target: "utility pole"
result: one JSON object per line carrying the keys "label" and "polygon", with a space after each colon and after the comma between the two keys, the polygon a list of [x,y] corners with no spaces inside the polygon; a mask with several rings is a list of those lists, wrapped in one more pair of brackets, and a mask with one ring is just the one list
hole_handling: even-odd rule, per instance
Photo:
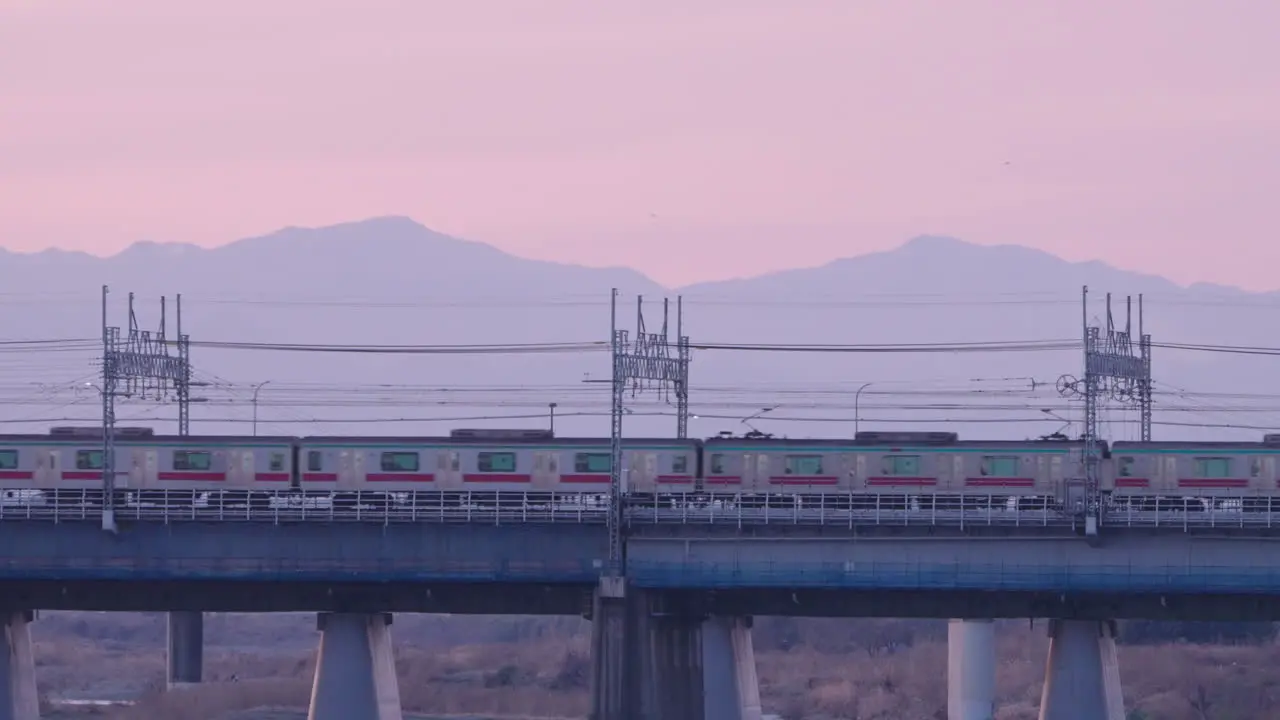
{"label": "utility pole", "polygon": [[677,299],[677,335],[673,342],[668,333],[669,301],[663,300],[663,325],[660,333],[646,333],[642,296],[637,298],[636,332],[633,340],[627,329],[619,329],[617,307],[618,291],[615,287],[611,296],[612,401],[611,424],[611,477],[609,495],[608,529],[609,541],[608,572],[611,576],[621,576],[624,564],[622,537],[622,507],[624,490],[622,479],[622,431],[626,392],[629,386],[633,394],[651,388],[663,393],[673,390],[677,400],[677,438],[687,438],[688,422],[688,382],[691,357],[689,338],[683,334],[683,299]]}
{"label": "utility pole", "polygon": [[258,403],[259,393],[264,386],[272,382],[271,380],[265,380],[255,386],[252,397],[252,408],[253,412],[252,419],[252,434],[256,437],[258,433]]}
{"label": "utility pole", "polygon": [[[128,293],[128,332],[123,335],[121,328],[108,325],[108,308],[109,286],[102,285],[102,324],[103,358],[101,390],[103,408],[102,429],[103,529],[112,532],[116,532],[115,513],[116,463],[116,421],[115,402],[117,397],[147,397],[150,392],[155,399],[162,399],[172,391],[179,404],[179,435],[188,435],[191,378],[189,337],[181,332],[181,302],[178,298],[179,336],[172,344],[166,334],[165,298],[161,296],[159,329],[155,332],[140,329],[134,307],[134,294]],[[170,344],[176,345],[176,355],[170,353]]]}
{"label": "utility pole", "polygon": [[1151,339],[1142,326],[1143,319],[1142,296],[1138,296],[1139,338],[1135,345],[1131,332],[1132,298],[1126,297],[1126,323],[1123,330],[1117,329],[1112,313],[1111,294],[1106,293],[1106,330],[1088,323],[1088,286],[1082,287],[1082,321],[1085,373],[1082,381],[1066,374],[1058,379],[1058,392],[1065,397],[1083,397],[1085,404],[1083,461],[1085,466],[1085,531],[1089,537],[1097,534],[1104,510],[1100,487],[1100,468],[1099,405],[1109,398],[1140,410],[1142,441],[1150,441],[1152,408]]}

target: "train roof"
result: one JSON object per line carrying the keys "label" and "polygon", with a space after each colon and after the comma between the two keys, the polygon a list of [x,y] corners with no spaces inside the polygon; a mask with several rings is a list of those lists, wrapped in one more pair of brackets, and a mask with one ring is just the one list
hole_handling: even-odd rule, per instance
{"label": "train roof", "polygon": [[[336,445],[341,444],[367,445],[371,444],[438,445],[532,446],[594,446],[609,445],[610,437],[465,437],[443,436],[306,436],[297,439],[302,444]],[[623,438],[623,446],[650,445],[682,446],[695,447],[703,442],[695,439],[665,438]]]}
{"label": "train roof", "polygon": [[[744,437],[720,436],[705,440],[706,447],[725,446],[796,447],[865,448],[888,448],[903,447],[944,449],[949,447],[964,448],[1003,448],[1034,447],[1038,448],[1075,447],[1082,445],[1084,440],[1076,439],[987,440],[960,440],[956,433],[922,432],[860,432],[853,438],[780,438],[760,435]],[[1100,447],[1107,447],[1106,442],[1099,442]]]}
{"label": "train roof", "polygon": [[[147,434],[129,435],[115,434],[115,445],[142,444],[176,444],[187,443],[198,444],[231,443],[245,445],[276,445],[292,443],[296,438],[288,436],[202,435],[177,435]],[[68,434],[62,435],[40,434],[0,434],[0,444],[20,442],[26,444],[42,443],[47,444],[81,445],[96,446],[102,444],[103,438],[101,432],[95,435],[87,434]]]}
{"label": "train roof", "polygon": [[1205,450],[1221,449],[1226,450],[1231,449],[1269,451],[1280,452],[1280,442],[1216,441],[1154,441],[1150,442],[1130,441],[1119,441],[1112,443],[1113,450],[1118,451],[1124,449],[1131,450],[1166,450],[1183,449],[1192,450],[1196,449]]}

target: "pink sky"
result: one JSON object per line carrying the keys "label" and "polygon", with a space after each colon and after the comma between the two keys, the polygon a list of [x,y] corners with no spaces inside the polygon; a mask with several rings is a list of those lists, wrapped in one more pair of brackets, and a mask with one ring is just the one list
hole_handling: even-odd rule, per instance
{"label": "pink sky", "polygon": [[490,243],[520,255],[590,264],[627,264],[669,284],[755,273],[891,247],[918,233],[949,234],[979,243],[1023,243],[1072,259],[1099,259],[1185,281],[1213,281],[1257,289],[1280,289],[1280,255],[1274,231],[1280,165],[1280,3],[1261,0],[652,0],[635,4],[594,0],[207,0],[0,0],[0,245],[21,251],[57,246],[110,254],[139,239],[216,244],[290,225],[321,225],[387,214],[408,215],[437,230]]}

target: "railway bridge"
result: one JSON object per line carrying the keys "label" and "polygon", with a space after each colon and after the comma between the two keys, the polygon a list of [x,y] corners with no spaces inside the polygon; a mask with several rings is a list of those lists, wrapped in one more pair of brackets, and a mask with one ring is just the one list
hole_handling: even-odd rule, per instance
{"label": "railway bridge", "polygon": [[626,508],[625,573],[606,577],[607,536],[602,507],[563,504],[474,506],[459,498],[407,503],[404,507],[299,505],[211,506],[183,498],[181,502],[117,507],[118,532],[103,533],[99,516],[70,501],[42,506],[9,501],[0,505],[0,600],[6,649],[0,656],[0,720],[35,718],[35,675],[28,625],[40,609],[189,612],[198,623],[170,638],[170,681],[199,682],[201,658],[199,612],[315,611],[322,634],[311,718],[398,718],[400,714],[388,627],[394,612],[588,615],[594,622],[593,717],[603,720],[759,718],[761,712],[751,640],[751,618],[768,615],[950,618],[949,718],[969,720],[993,717],[995,657],[991,619],[1046,618],[1052,638],[1042,706],[1044,719],[1124,717],[1113,633],[1117,618],[1280,620],[1280,563],[1273,558],[1279,517],[1213,511],[1109,516],[1096,538],[1051,514],[963,508],[950,515],[904,507],[744,509],[727,500],[693,509],[636,505]]}

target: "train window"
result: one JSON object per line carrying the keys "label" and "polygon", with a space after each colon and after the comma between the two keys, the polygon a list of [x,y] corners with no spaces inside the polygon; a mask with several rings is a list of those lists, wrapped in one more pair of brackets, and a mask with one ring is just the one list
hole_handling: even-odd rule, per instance
{"label": "train window", "polygon": [[1119,464],[1119,476],[1124,477],[1131,477],[1133,472],[1133,467],[1136,460],[1132,457],[1121,457]]}
{"label": "train window", "polygon": [[711,454],[710,461],[710,474],[725,474],[724,463],[724,455],[720,453]]}
{"label": "train window", "polygon": [[103,450],[77,450],[75,460],[76,469],[81,470],[91,470],[102,469],[104,465],[103,454]]}
{"label": "train window", "polygon": [[321,451],[315,450],[309,450],[307,458],[307,468],[309,472],[318,472],[323,470],[323,456]]}
{"label": "train window", "polygon": [[1018,474],[1019,458],[1015,456],[987,456],[983,458],[981,469],[981,474],[985,476],[996,477],[1016,477]]}
{"label": "train window", "polygon": [[270,454],[269,463],[269,471],[274,472],[279,472],[284,471],[285,461],[285,457],[284,453],[278,452],[274,452]]}
{"label": "train window", "polygon": [[1196,477],[1201,478],[1224,478],[1231,477],[1231,459],[1219,457],[1203,457],[1195,459],[1195,467]]}
{"label": "train window", "polygon": [[478,458],[478,470],[481,472],[514,472],[516,469],[516,455],[512,452],[480,452]]}
{"label": "train window", "polygon": [[0,469],[16,469],[18,466],[18,450],[0,450]]}
{"label": "train window", "polygon": [[917,455],[893,455],[884,457],[884,474],[891,476],[918,476],[920,473],[920,463],[921,457]]}
{"label": "train window", "polygon": [[785,457],[784,473],[790,475],[819,475],[823,474],[823,467],[822,456],[818,455],[789,455]]}
{"label": "train window", "polygon": [[680,455],[673,457],[671,472],[675,474],[683,474],[688,472],[689,458],[685,455]]}
{"label": "train window", "polygon": [[1256,457],[1251,460],[1251,477],[1256,478],[1260,477],[1262,473],[1262,460]]}
{"label": "train window", "polygon": [[172,469],[176,471],[203,471],[211,469],[212,463],[212,453],[207,451],[175,451],[173,455],[173,465]]}
{"label": "train window", "polygon": [[384,472],[415,472],[419,470],[419,456],[417,452],[383,452],[381,455],[381,470]]}
{"label": "train window", "polygon": [[607,473],[611,472],[612,462],[612,457],[610,453],[576,453],[574,459],[575,469],[575,473]]}

